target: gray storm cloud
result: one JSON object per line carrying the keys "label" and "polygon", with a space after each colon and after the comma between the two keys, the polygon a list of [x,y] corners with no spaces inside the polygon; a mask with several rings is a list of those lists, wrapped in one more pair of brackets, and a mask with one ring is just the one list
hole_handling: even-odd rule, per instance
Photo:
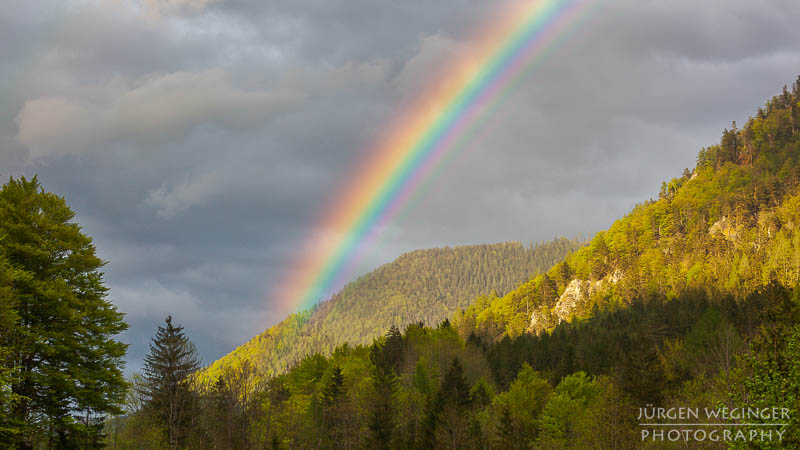
{"label": "gray storm cloud", "polygon": [[[170,312],[184,325],[207,363],[284,317],[285,312],[267,295],[287,273],[287,264],[310,236],[322,232],[316,222],[402,108],[433,82],[446,82],[447,62],[469,51],[479,25],[514,0],[491,2],[475,0],[373,0],[264,2],[259,0],[11,1],[0,2],[0,177],[38,174],[45,187],[64,196],[108,263],[105,271],[111,299],[127,314],[130,369],[138,368],[157,324]],[[521,79],[513,93],[485,119],[422,193],[384,230],[358,267],[362,272],[414,248],[508,240],[533,241],[602,230],[634,205],[656,194],[661,182],[692,166],[699,147],[713,144],[731,120],[743,121],[767,98],[800,75],[800,2],[731,0],[651,2],[619,0],[600,3],[587,19]]]}
{"label": "gray storm cloud", "polygon": [[235,129],[262,126],[270,117],[287,111],[302,102],[303,96],[289,90],[244,90],[231,85],[224,72],[218,68],[199,72],[179,72],[161,75],[154,74],[132,83],[114,80],[106,86],[90,88],[85,96],[36,98],[25,102],[16,119],[18,127],[17,139],[29,148],[33,157],[51,154],[75,153],[94,150],[113,141],[127,139],[143,143],[174,139],[186,134],[191,127],[212,123]]}

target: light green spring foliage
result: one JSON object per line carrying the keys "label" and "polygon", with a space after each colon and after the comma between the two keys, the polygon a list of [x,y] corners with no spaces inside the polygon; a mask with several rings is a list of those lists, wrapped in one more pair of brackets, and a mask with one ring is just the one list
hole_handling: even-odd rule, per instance
{"label": "light green spring foliage", "polygon": [[0,190],[0,323],[0,378],[3,382],[0,388],[0,441],[23,447],[39,445],[56,436],[67,446],[100,440],[101,415],[118,412],[125,393],[125,382],[122,375],[123,359],[127,346],[114,338],[127,328],[122,315],[107,298],[101,268],[105,263],[96,256],[92,239],[82,233],[80,227],[74,220],[75,214],[61,197],[45,191],[35,177],[30,180],[24,178],[9,180]]}
{"label": "light green spring foliage", "polygon": [[[542,332],[556,325],[551,309],[571,279],[597,281],[616,273],[622,277],[619,282],[602,290],[576,314],[587,317],[594,305],[626,304],[635,298],[656,294],[674,297],[687,290],[700,289],[711,295],[728,294],[740,299],[759,287],[771,282],[792,286],[800,282],[800,110],[800,85],[799,81],[792,92],[786,91],[772,99],[739,130],[735,124],[723,133],[721,143],[704,149],[699,153],[695,169],[663,185],[658,199],[644,202],[603,232],[597,233],[589,244],[566,257],[565,261],[501,297],[480,297],[456,319],[456,325],[466,334],[472,331],[496,338],[504,335],[517,336],[524,332]],[[544,319],[534,328],[529,328],[532,311],[538,311]]]}
{"label": "light green spring foliage", "polygon": [[402,327],[412,322],[437,323],[469,305],[470,301],[477,295],[511,290],[532,276],[546,269],[580,246],[579,242],[562,238],[528,247],[514,242],[486,245],[448,247],[410,252],[347,285],[331,299],[313,309],[294,314],[214,363],[200,375],[203,380],[213,379],[227,366],[235,366],[246,360],[252,361],[267,374],[284,373],[291,366],[307,355],[317,353],[328,354],[341,344],[365,345],[394,325]]}
{"label": "light green spring foliage", "polygon": [[[252,375],[268,381],[254,391],[260,400],[249,408],[241,401],[222,406],[203,392],[191,448],[223,448],[216,442],[246,442],[236,448],[455,448],[463,449],[584,448],[703,448],[695,443],[641,442],[636,409],[651,404],[657,407],[790,407],[792,416],[783,447],[800,448],[797,406],[800,395],[800,329],[799,244],[800,186],[800,79],[793,90],[773,99],[742,129],[725,130],[720,144],[701,151],[696,170],[664,184],[659,200],[644,203],[548,271],[505,295],[484,294],[463,312],[433,328],[413,324],[375,339],[370,346],[341,345],[328,356],[310,353],[279,376]],[[595,282],[615,273],[622,275],[579,309],[576,320],[555,324],[551,307],[573,278]],[[315,334],[313,311],[291,317],[285,328]],[[544,329],[528,330],[532,310],[551,322]],[[232,427],[221,427],[219,417],[235,418]],[[393,287],[391,276],[376,279]]]}

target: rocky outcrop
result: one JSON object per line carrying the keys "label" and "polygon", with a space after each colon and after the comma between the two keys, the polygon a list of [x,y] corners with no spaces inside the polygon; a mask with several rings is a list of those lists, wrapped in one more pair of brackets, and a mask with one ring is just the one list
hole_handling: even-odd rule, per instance
{"label": "rocky outcrop", "polygon": [[553,310],[559,323],[572,317],[573,313],[585,304],[591,296],[597,292],[597,282],[593,283],[585,280],[573,279],[568,285],[554,306]]}
{"label": "rocky outcrop", "polygon": [[611,285],[615,284],[621,280],[623,276],[621,271],[617,270],[602,279],[592,282],[587,280],[575,279],[571,280],[552,308],[542,306],[531,314],[529,329],[536,333],[552,327],[564,321],[568,321],[578,312],[585,308],[592,297],[596,294],[605,290]]}
{"label": "rocky outcrop", "polygon": [[709,229],[709,234],[713,236],[720,235],[726,239],[733,241],[738,237],[738,233],[732,221],[728,220],[727,216],[723,216],[723,217],[712,225]]}

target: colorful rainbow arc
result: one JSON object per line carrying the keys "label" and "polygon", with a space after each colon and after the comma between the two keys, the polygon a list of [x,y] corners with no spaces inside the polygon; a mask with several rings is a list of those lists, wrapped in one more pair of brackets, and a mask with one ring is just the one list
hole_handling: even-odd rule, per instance
{"label": "colorful rainbow arc", "polygon": [[338,198],[317,228],[330,232],[328,239],[320,238],[291,267],[290,280],[278,287],[277,294],[285,307],[295,310],[307,309],[323,298],[337,282],[355,253],[384,225],[391,220],[408,201],[411,196],[465,135],[486,106],[504,97],[503,93],[536,57],[546,53],[588,9],[591,0],[544,0],[533,3],[525,2],[510,10],[504,18],[493,22],[474,52],[449,65],[450,69],[418,101],[404,112],[373,152],[373,156],[359,168],[356,178]]}

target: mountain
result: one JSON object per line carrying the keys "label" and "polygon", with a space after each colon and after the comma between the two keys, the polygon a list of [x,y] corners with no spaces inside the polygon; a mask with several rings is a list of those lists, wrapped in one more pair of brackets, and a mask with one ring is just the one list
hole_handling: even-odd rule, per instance
{"label": "mountain", "polygon": [[740,130],[734,121],[722,134],[720,143],[700,150],[694,170],[685,169],[682,175],[662,184],[658,200],[644,201],[604,232],[597,233],[588,245],[569,255],[564,261],[500,298],[481,297],[454,319],[463,333],[474,333],[494,339],[507,335],[517,336],[525,332],[540,333],[553,330],[557,324],[578,317],[590,317],[597,308],[629,305],[634,299],[658,296],[674,298],[687,291],[701,291],[712,297],[728,296],[739,301],[769,283],[793,287],[800,281],[800,83],[799,77],[791,92],[784,86],[782,93],[770,99]]}
{"label": "mountain", "polygon": [[[785,87],[739,129],[735,123],[723,133],[719,144],[700,150],[695,167],[663,185],[658,199],[646,201],[574,252],[564,240],[551,244],[568,254],[551,268],[501,296],[487,290],[512,278],[499,275],[515,258],[531,261],[519,244],[501,244],[502,252],[486,246],[413,252],[355,282],[315,310],[291,318],[240,349],[214,371],[206,371],[192,422],[195,448],[341,448],[440,448],[444,449],[529,448],[800,448],[800,93],[800,77],[791,92]],[[458,307],[471,289],[482,291],[469,306],[434,327],[411,323],[402,330],[393,326],[369,345],[340,345],[328,356],[307,351],[335,335],[360,336],[349,343],[365,343],[377,315],[385,326],[411,317],[407,309],[425,316],[440,292],[452,309]],[[133,414],[123,430],[134,439],[118,448],[146,448],[147,411]],[[291,366],[282,374],[264,379],[257,365],[265,366],[265,348]],[[302,351],[289,354],[289,345],[306,345]]]}
{"label": "mountain", "polygon": [[282,373],[305,356],[316,353],[330,354],[334,348],[345,343],[354,345],[370,343],[393,325],[403,327],[407,324],[421,322],[434,324],[451,317],[458,310],[467,307],[476,296],[496,292],[507,292],[538,273],[543,271],[582,245],[578,240],[559,239],[526,247],[519,243],[511,242],[486,245],[447,247],[409,252],[348,284],[330,299],[309,310],[294,314],[215,362],[203,372],[201,379],[213,379],[227,366],[237,366],[242,360],[249,360],[269,375]]}

